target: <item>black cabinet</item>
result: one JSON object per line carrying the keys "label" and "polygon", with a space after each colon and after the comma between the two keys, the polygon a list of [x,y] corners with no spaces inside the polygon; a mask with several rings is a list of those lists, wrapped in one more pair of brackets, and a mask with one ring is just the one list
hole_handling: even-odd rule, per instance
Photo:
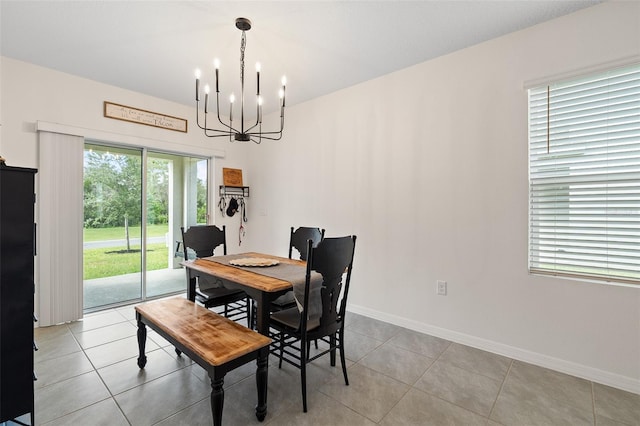
{"label": "black cabinet", "polygon": [[38,170],[6,166],[0,159],[0,398],[0,422],[14,419],[27,413],[31,413],[31,422],[33,426],[34,394],[34,374],[33,367],[34,333],[33,329],[34,313],[34,265],[35,243],[34,206],[35,197],[34,190],[35,174]]}

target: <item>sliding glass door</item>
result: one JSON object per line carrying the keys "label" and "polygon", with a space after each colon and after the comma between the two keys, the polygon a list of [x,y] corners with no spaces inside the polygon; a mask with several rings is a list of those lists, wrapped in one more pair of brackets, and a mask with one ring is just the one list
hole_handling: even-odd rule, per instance
{"label": "sliding glass door", "polygon": [[146,297],[155,297],[186,290],[185,272],[180,268],[182,248],[177,244],[182,240],[180,227],[207,223],[207,160],[171,154],[149,152],[147,156],[146,217],[147,228],[146,245]]}
{"label": "sliding glass door", "polygon": [[84,155],[84,309],[88,311],[130,302],[182,292],[186,289],[185,275],[179,265],[181,258],[176,256],[177,242],[181,240],[180,227],[207,222],[207,201],[208,163],[207,159],[128,148],[86,143]]}

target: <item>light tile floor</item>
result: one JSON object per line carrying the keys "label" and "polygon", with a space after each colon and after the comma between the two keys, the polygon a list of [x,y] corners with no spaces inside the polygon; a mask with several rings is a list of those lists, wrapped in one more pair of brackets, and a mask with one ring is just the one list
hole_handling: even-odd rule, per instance
{"label": "light tile floor", "polygon": [[[268,412],[264,425],[539,425],[640,425],[640,396],[423,334],[359,315],[350,313],[347,317],[346,348],[350,386],[345,386],[339,365],[330,368],[328,355],[313,362],[308,373],[309,412],[302,413],[299,371],[286,364],[279,370],[273,356],[269,367]],[[211,425],[210,386],[206,372],[184,356],[179,357],[163,338],[149,330],[147,346],[148,363],[143,371],[136,366],[137,348],[134,308],[129,306],[91,314],[81,322],[36,329],[36,340],[40,349],[35,354],[35,369],[38,376],[35,395],[36,425]],[[254,414],[256,399],[254,372],[256,366],[252,363],[229,373],[225,379],[224,425],[260,425]]]}

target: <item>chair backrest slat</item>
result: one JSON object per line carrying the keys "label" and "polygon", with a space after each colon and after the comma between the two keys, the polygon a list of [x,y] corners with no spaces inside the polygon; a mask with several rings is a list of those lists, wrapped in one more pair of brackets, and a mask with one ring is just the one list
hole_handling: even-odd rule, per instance
{"label": "chair backrest slat", "polygon": [[215,249],[222,244],[224,256],[227,254],[226,237],[226,228],[224,225],[221,229],[214,225],[199,225],[190,227],[187,231],[181,226],[183,241],[184,260],[188,260],[188,249],[193,250],[198,258],[213,256]]}
{"label": "chair backrest slat", "polygon": [[299,227],[294,232],[294,227],[291,227],[289,250],[289,258],[293,258],[292,257],[294,247],[299,253],[301,260],[307,260],[307,244],[308,240],[311,240],[315,248],[324,237],[325,229],[310,227]]}

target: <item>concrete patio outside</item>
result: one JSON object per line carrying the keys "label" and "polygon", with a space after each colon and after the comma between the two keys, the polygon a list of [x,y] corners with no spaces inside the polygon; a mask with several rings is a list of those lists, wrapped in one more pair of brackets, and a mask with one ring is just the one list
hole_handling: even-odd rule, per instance
{"label": "concrete patio outside", "polygon": [[[88,280],[84,280],[84,287],[83,306],[84,310],[89,312],[98,310],[103,307],[108,307],[141,299],[141,273],[133,273],[122,275]],[[146,286],[146,298],[153,298],[182,292],[186,293],[187,283],[184,269],[180,267],[175,269],[166,269],[147,271]]]}

